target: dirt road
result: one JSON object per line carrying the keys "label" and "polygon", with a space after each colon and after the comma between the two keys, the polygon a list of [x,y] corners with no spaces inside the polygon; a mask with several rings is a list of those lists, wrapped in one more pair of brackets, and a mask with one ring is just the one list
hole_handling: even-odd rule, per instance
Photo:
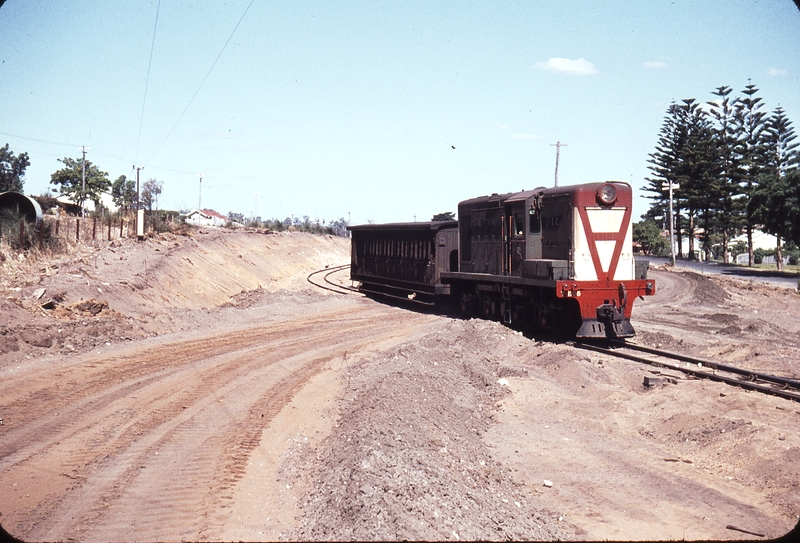
{"label": "dirt road", "polygon": [[[126,540],[132,538],[151,540],[226,537],[223,527],[248,504],[234,498],[234,490],[246,471],[252,454],[263,444],[279,459],[286,446],[280,439],[302,435],[311,418],[325,414],[312,411],[292,422],[293,428],[282,427],[276,417],[302,388],[313,386],[321,411],[340,390],[336,372],[345,360],[354,363],[371,351],[386,349],[419,333],[434,317],[399,312],[391,308],[354,300],[345,303],[322,296],[301,309],[273,315],[269,305],[251,309],[239,322],[225,322],[213,330],[165,335],[152,340],[99,349],[67,360],[45,359],[22,365],[4,374],[0,387],[5,425],[0,451],[0,494],[17,502],[13,511],[3,511],[3,523],[24,539]],[[279,496],[261,493],[252,499],[273,509],[292,506],[282,502]],[[286,519],[275,511],[275,528],[285,527]],[[262,523],[261,531],[267,540],[277,535]]]}

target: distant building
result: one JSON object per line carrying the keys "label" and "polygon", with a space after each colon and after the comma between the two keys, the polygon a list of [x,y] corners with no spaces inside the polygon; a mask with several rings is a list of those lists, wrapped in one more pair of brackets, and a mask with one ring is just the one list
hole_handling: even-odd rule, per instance
{"label": "distant building", "polygon": [[[753,249],[761,249],[766,250],[775,249],[777,242],[777,238],[770,234],[754,229],[752,233]],[[747,245],[747,237],[745,233],[732,239],[729,244],[729,247],[736,243],[741,242]],[[748,264],[749,257],[747,252],[737,255],[736,260],[738,264]],[[775,257],[765,257],[763,263],[775,264]],[[784,260],[788,262],[788,257]]]}
{"label": "distant building", "polygon": [[[65,212],[74,215],[81,215],[81,209],[80,204],[75,202],[68,196],[63,194],[57,196],[56,199],[60,208]],[[117,212],[118,208],[114,202],[110,193],[101,193],[100,198],[100,204],[111,213]],[[96,207],[93,201],[88,198],[84,203],[84,208],[87,213],[95,211]]]}
{"label": "distant building", "polygon": [[186,215],[186,223],[198,226],[215,227],[225,226],[228,221],[227,218],[215,211],[210,209],[206,209],[200,210],[196,209]]}

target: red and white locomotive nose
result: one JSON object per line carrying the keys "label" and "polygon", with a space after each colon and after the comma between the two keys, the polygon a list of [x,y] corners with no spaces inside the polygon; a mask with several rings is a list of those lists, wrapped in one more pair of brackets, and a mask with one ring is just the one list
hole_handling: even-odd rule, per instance
{"label": "red and white locomotive nose", "polygon": [[629,184],[610,182],[576,187],[574,195],[573,243],[574,275],[571,281],[560,281],[556,289],[556,296],[564,298],[573,298],[578,301],[583,323],[575,336],[580,337],[629,337],[635,334],[630,322],[633,300],[638,296],[655,294],[654,282],[646,280],[646,270],[637,271],[632,251],[632,191]]}

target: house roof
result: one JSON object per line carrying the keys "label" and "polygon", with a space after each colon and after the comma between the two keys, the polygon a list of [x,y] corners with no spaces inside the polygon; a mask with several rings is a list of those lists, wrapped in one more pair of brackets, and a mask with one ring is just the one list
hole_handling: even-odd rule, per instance
{"label": "house roof", "polygon": [[215,217],[224,221],[227,221],[227,217],[226,217],[215,211],[211,209],[203,209],[202,212],[208,216],[211,217]]}

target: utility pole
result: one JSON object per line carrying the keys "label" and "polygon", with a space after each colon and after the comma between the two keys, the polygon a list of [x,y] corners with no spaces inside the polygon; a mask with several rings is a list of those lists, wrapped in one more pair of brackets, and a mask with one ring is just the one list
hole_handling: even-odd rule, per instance
{"label": "utility pole", "polygon": [[559,165],[560,147],[568,145],[557,140],[557,144],[550,144],[556,147],[556,151],[555,174],[555,181],[554,186],[558,188],[558,169]]}
{"label": "utility pole", "polygon": [[143,169],[143,166],[139,167],[136,167],[136,209],[138,213],[140,198],[140,170]]}
{"label": "utility pole", "polygon": [[134,225],[135,223],[135,230],[138,238],[139,226],[139,220],[140,198],[140,170],[144,168],[144,166],[136,167],[136,209]]}
{"label": "utility pole", "polygon": [[254,206],[254,221],[257,217],[257,201],[259,193],[257,192],[252,194],[254,194],[254,197],[255,201]]}
{"label": "utility pole", "polygon": [[82,147],[78,149],[82,151],[82,179],[81,202],[82,212],[81,216],[82,220],[85,218],[85,179],[86,175],[85,168],[85,156],[87,150],[91,150],[91,147],[82,146]]}
{"label": "utility pole", "polygon": [[198,210],[202,210],[201,201],[202,191],[202,187],[203,173],[199,174],[199,189],[198,206]]}
{"label": "utility pole", "polygon": [[662,184],[662,189],[668,189],[669,193],[669,210],[670,232],[671,261],[671,265],[674,267],[676,263],[675,250],[674,228],[673,207],[673,191],[679,190],[679,184],[668,181],[663,183]]}

